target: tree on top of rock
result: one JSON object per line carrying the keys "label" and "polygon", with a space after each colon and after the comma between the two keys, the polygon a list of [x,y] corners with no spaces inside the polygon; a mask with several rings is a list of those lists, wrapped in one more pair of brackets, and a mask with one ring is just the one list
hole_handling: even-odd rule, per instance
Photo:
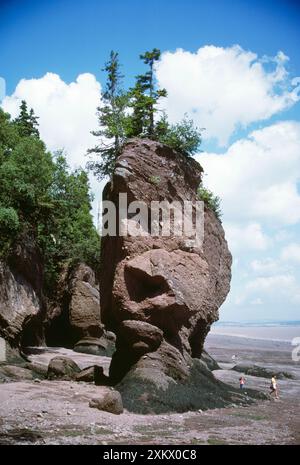
{"label": "tree on top of rock", "polygon": [[101,99],[101,103],[97,109],[100,129],[96,131],[92,131],[93,135],[99,138],[99,143],[94,147],[88,150],[88,154],[97,154],[97,160],[88,162],[88,168],[100,179],[112,173],[114,166],[115,160],[125,139],[125,123],[126,125],[125,109],[127,105],[127,96],[121,88],[121,84],[123,76],[120,71],[120,64],[117,52],[111,51],[109,60],[105,65],[104,70],[107,74],[107,80],[105,90]]}
{"label": "tree on top of rock", "polygon": [[96,146],[88,150],[88,154],[96,154],[97,158],[88,162],[87,167],[100,179],[112,175],[116,160],[122,149],[124,142],[129,138],[135,137],[152,139],[163,143],[187,156],[195,154],[201,143],[201,130],[194,126],[194,122],[186,117],[181,121],[175,124],[169,123],[166,114],[157,107],[161,97],[167,97],[167,89],[158,89],[155,80],[155,63],[160,60],[161,51],[155,48],[140,55],[140,59],[148,66],[148,70],[143,74],[137,76],[135,86],[130,88],[128,92],[124,91],[121,86],[123,76],[120,72],[119,53],[112,51],[109,60],[106,64],[104,70],[107,74],[107,80],[105,90],[102,96],[100,105],[97,109],[98,113],[99,130],[91,132],[100,139]]}
{"label": "tree on top of rock", "polygon": [[149,66],[149,70],[144,74],[136,76],[136,85],[129,91],[130,101],[130,105],[133,110],[132,114],[129,120],[128,137],[139,136],[145,137],[155,138],[155,125],[154,118],[157,111],[157,106],[158,102],[161,97],[166,97],[167,93],[166,89],[156,89],[154,75],[154,64],[160,59],[161,51],[155,48],[151,52],[148,51],[140,55],[140,59],[147,65]]}
{"label": "tree on top of rock", "polygon": [[129,105],[132,109],[132,113],[128,117],[127,137],[146,137],[163,143],[188,156],[196,153],[201,143],[201,130],[194,126],[194,122],[185,116],[182,121],[175,124],[170,124],[164,111],[159,118],[157,109],[159,101],[162,97],[167,97],[167,93],[166,89],[157,89],[154,74],[154,69],[155,63],[159,61],[161,54],[160,50],[155,48],[151,51],[148,51],[140,56],[144,63],[149,66],[149,70],[144,74],[137,76],[135,86],[129,92]]}
{"label": "tree on top of rock", "polygon": [[37,115],[36,117],[32,108],[28,112],[27,104],[25,100],[21,100],[19,117],[15,118],[14,122],[21,137],[27,137],[32,136],[39,137],[38,125],[39,125]]}

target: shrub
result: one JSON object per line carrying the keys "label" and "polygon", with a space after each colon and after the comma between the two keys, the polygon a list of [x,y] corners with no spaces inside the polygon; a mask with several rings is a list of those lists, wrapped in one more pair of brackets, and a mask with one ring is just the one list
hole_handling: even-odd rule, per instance
{"label": "shrub", "polygon": [[7,236],[16,234],[19,228],[19,220],[18,215],[15,209],[11,207],[5,208],[7,207],[0,207],[0,229],[1,235],[7,235]]}
{"label": "shrub", "polygon": [[188,156],[195,154],[199,148],[202,139],[201,136],[201,130],[197,128],[191,120],[186,117],[179,123],[170,125],[164,116],[157,124],[156,129],[156,139],[174,149]]}
{"label": "shrub", "polygon": [[222,215],[221,208],[220,206],[221,200],[218,196],[214,195],[211,191],[204,187],[202,183],[201,183],[198,189],[198,195],[199,199],[203,201],[207,207],[213,211],[218,219],[220,220],[220,219]]}

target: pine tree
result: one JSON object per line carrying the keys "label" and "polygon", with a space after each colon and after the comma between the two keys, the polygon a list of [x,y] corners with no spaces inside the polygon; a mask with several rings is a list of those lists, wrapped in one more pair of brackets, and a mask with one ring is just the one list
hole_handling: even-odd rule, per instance
{"label": "pine tree", "polygon": [[88,154],[96,153],[99,157],[97,161],[89,161],[87,165],[90,170],[100,179],[108,175],[110,176],[113,170],[116,158],[120,152],[120,149],[125,139],[125,130],[126,122],[125,109],[127,105],[127,95],[121,90],[121,84],[123,76],[120,72],[120,66],[118,52],[111,51],[109,60],[105,65],[104,70],[107,74],[107,80],[105,90],[102,96],[101,104],[97,109],[100,129],[91,133],[100,139],[98,145],[88,150]]}
{"label": "pine tree", "polygon": [[125,93],[121,87],[123,77],[120,72],[119,53],[112,51],[103,71],[107,72],[107,81],[100,105],[97,109],[98,114],[99,130],[91,132],[99,139],[99,143],[94,147],[88,150],[88,155],[97,154],[97,159],[88,161],[87,166],[100,180],[106,176],[112,176],[116,159],[120,153],[125,140],[132,137],[147,137],[161,142],[188,156],[196,152],[201,144],[201,130],[194,126],[193,121],[185,117],[180,123],[170,124],[164,111],[159,117],[155,116],[159,111],[158,104],[161,97],[167,97],[166,89],[158,89],[155,80],[155,63],[160,59],[161,51],[155,48],[140,55],[140,59],[148,66],[148,70],[143,74],[136,76],[135,86]]}
{"label": "pine tree", "polygon": [[155,128],[154,116],[157,111],[157,103],[161,97],[166,97],[167,93],[165,89],[156,89],[154,75],[154,63],[160,59],[161,51],[155,48],[150,52],[146,52],[139,57],[145,64],[149,66],[149,70],[144,74],[136,76],[136,85],[130,90],[129,95],[131,100],[130,105],[133,109],[133,112],[129,119],[130,125],[129,124],[128,135],[129,137],[136,136],[154,138]]}
{"label": "pine tree", "polygon": [[38,117],[34,113],[32,107],[28,113],[27,104],[25,100],[21,100],[19,117],[15,118],[14,122],[21,137],[35,136],[39,138],[39,132],[37,128],[38,124]]}

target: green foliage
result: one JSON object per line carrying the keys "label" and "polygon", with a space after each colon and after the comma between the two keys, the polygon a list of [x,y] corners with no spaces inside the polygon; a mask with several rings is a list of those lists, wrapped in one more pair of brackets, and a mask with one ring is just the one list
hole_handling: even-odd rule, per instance
{"label": "green foliage", "polygon": [[128,96],[120,88],[123,76],[120,72],[120,66],[118,54],[112,50],[109,61],[105,65],[104,70],[107,74],[106,88],[102,96],[101,104],[97,109],[100,129],[97,131],[91,131],[93,135],[99,138],[99,144],[88,150],[88,154],[97,154],[97,161],[90,160],[86,166],[100,179],[110,175],[114,168],[115,160],[125,139],[125,135],[127,122],[127,118],[125,114],[125,110],[127,106]]}
{"label": "green foliage", "polygon": [[100,239],[94,226],[90,212],[91,206],[91,197],[89,193],[89,186],[87,174],[81,168],[69,174],[69,169],[64,156],[61,151],[56,154],[56,160],[53,176],[53,181],[51,185],[50,194],[52,204],[48,206],[48,221],[40,223],[38,231],[39,242],[44,252],[47,264],[46,269],[48,285],[51,288],[63,263],[67,261],[73,263],[84,261],[94,269],[98,269],[100,258]]}
{"label": "green foliage", "polygon": [[161,119],[156,125],[156,139],[163,143],[184,154],[188,156],[196,153],[201,143],[201,131],[195,127],[193,121],[188,119],[186,116],[181,122],[172,125],[168,123],[165,114]]}
{"label": "green foliage", "polygon": [[49,293],[55,283],[59,272],[65,262],[72,263],[79,261],[83,261],[95,268],[99,265],[100,239],[93,224],[90,212],[91,206],[91,199],[87,174],[82,170],[70,171],[64,156],[61,152],[54,157],[47,151],[44,144],[35,134],[21,130],[19,125],[0,109],[0,242],[0,254],[3,258],[17,238],[26,232],[35,238],[37,244],[41,249],[44,261],[46,277],[45,288]]}
{"label": "green foliage", "polygon": [[4,232],[13,233],[17,232],[17,231],[19,227],[19,220],[17,212],[11,207],[5,208],[7,207],[0,207],[0,230],[2,235]]}
{"label": "green foliage", "polygon": [[0,250],[0,256],[6,252],[10,245],[11,241],[15,239],[17,234],[19,230],[20,224],[18,215],[15,209],[11,207],[4,207],[0,206],[0,235],[3,241],[6,246],[3,250]]}
{"label": "green foliage", "polygon": [[160,115],[159,104],[161,98],[167,96],[167,89],[158,89],[155,80],[154,71],[155,63],[160,60],[161,51],[155,48],[151,51],[147,51],[139,57],[148,68],[146,72],[137,76],[135,85],[126,92],[121,87],[123,77],[120,72],[120,66],[118,53],[112,51],[109,60],[106,64],[104,70],[107,74],[107,80],[105,90],[98,111],[99,130],[91,132],[99,139],[98,145],[88,150],[89,155],[96,154],[96,159],[90,159],[86,166],[100,179],[112,175],[116,159],[119,154],[124,143],[129,138],[136,137],[153,139],[161,142],[188,156],[194,154],[201,144],[201,130],[195,127],[192,121],[185,117],[180,123],[170,125],[165,114]]}
{"label": "green foliage", "polygon": [[216,216],[220,221],[222,214],[220,205],[221,201],[219,197],[214,195],[211,191],[204,187],[202,183],[201,183],[198,189],[198,198],[204,202],[206,206],[214,212]]}
{"label": "green foliage", "polygon": [[37,128],[38,124],[38,117],[36,117],[32,108],[28,112],[26,100],[22,100],[21,102],[19,115],[14,121],[16,127],[21,137],[25,137],[32,136],[39,137],[39,132]]}
{"label": "green foliage", "polygon": [[11,123],[10,119],[10,115],[1,110],[0,113],[0,165],[5,158],[10,152],[16,144],[19,139],[19,135],[16,127]]}
{"label": "green foliage", "polygon": [[152,184],[157,185],[159,185],[161,180],[160,176],[150,176],[149,180]]}
{"label": "green foliage", "polygon": [[129,122],[127,135],[130,137],[144,137],[155,138],[155,124],[154,120],[155,114],[158,110],[157,105],[161,97],[166,97],[167,93],[165,89],[156,89],[154,79],[154,63],[160,59],[161,51],[155,48],[150,52],[146,52],[140,56],[144,63],[149,66],[149,70],[144,74],[136,76],[136,83],[134,87],[130,89],[129,94],[130,102],[129,104],[133,111],[128,120]]}
{"label": "green foliage", "polygon": [[47,198],[48,189],[51,181],[53,166],[50,154],[46,152],[43,142],[38,139],[29,137],[20,138],[18,142],[0,166],[0,183],[2,188],[0,195],[0,202],[5,205],[13,206],[20,214],[25,222],[31,223],[39,220],[43,212],[42,204]]}

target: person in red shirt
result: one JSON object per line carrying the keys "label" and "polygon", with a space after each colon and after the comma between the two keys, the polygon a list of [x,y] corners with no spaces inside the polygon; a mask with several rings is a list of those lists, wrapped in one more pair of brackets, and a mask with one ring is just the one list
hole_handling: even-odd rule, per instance
{"label": "person in red shirt", "polygon": [[240,387],[241,391],[244,387],[245,381],[245,379],[242,375],[239,379]]}

